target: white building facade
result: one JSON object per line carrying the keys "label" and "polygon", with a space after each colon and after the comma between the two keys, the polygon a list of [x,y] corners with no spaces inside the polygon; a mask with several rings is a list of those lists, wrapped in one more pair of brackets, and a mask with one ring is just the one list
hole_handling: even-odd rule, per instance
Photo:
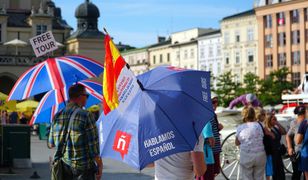
{"label": "white building facade", "polygon": [[[203,35],[198,38],[198,50],[199,70],[210,71],[212,76],[217,77],[223,73],[223,69],[222,54],[222,45],[221,34],[220,30],[218,30]],[[213,84],[215,88],[216,86],[216,81],[214,80]]]}
{"label": "white building facade", "polygon": [[121,52],[122,56],[129,65],[131,70],[133,71],[135,75],[138,75],[143,73],[149,70],[149,56],[148,49],[146,48],[138,48],[140,49],[135,49]]}
{"label": "white building facade", "polygon": [[213,31],[213,29],[193,28],[195,29],[191,29],[174,33],[171,34],[171,46],[172,50],[171,57],[171,65],[173,66],[190,69],[199,69],[198,58],[198,43],[197,38],[203,34]]}
{"label": "white building facade", "polygon": [[153,45],[149,46],[148,50],[149,54],[150,64],[150,69],[152,69],[158,66],[169,65],[171,65],[171,56],[172,48],[170,47],[171,43],[171,42],[170,38],[169,40],[165,40]]}
{"label": "white building facade", "polygon": [[256,16],[254,10],[250,10],[241,13],[226,17],[221,21],[222,46],[223,64],[223,69],[224,73],[230,71],[235,77],[235,81],[242,83],[245,75],[249,72],[257,75],[258,71],[258,28]]}

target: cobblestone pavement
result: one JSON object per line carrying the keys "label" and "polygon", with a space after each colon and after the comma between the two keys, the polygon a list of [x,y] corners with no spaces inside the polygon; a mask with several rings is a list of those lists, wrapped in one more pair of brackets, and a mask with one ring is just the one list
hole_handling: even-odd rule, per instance
{"label": "cobblestone pavement", "polygon": [[[53,151],[47,148],[46,144],[46,140],[39,140],[37,136],[31,136],[31,154],[32,168],[28,169],[18,169],[14,168],[13,171],[16,174],[8,174],[8,168],[0,168],[0,180],[18,180],[31,179],[30,177],[36,171],[39,176],[41,180],[50,180],[49,165],[49,157],[53,155]],[[103,178],[101,179],[108,180],[123,180],[121,179],[130,180],[150,180],[154,179],[154,168],[146,168],[141,171],[136,170],[120,162],[108,159],[104,159],[104,163]],[[225,180],[221,175],[215,179],[218,180]],[[288,179],[290,179],[288,175]]]}

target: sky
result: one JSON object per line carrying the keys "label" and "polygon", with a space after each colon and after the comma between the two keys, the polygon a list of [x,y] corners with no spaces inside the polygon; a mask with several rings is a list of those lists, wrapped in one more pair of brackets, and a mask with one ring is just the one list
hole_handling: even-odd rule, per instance
{"label": "sky", "polygon": [[[197,27],[206,28],[219,28],[219,23],[222,18],[227,16],[251,9],[252,9],[254,0],[89,0],[99,8],[100,12],[99,24],[98,26],[101,31],[105,27],[110,35],[114,38],[115,43],[120,42],[124,44],[128,44],[135,47],[141,47],[156,43],[157,41],[157,36],[164,36],[168,37],[171,33],[185,30]],[[83,3],[86,0],[52,0],[55,2],[56,6],[62,8],[62,17],[76,30],[77,21],[74,15],[75,11],[79,4]]]}

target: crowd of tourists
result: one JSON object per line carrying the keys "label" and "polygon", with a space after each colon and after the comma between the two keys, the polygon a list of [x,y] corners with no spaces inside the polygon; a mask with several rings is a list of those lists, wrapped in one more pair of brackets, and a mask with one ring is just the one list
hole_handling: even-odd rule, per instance
{"label": "crowd of tourists", "polygon": [[23,113],[18,113],[15,111],[9,112],[6,110],[1,110],[1,114],[0,119],[1,117],[1,123],[2,125],[9,124],[27,124],[29,120],[29,118]]}

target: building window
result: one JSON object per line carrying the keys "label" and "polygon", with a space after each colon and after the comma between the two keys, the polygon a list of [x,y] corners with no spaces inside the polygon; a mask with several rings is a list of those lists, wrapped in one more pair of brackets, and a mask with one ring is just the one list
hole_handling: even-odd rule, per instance
{"label": "building window", "polygon": [[292,44],[299,44],[300,42],[300,31],[298,30],[294,31],[292,31]]}
{"label": "building window", "polygon": [[285,46],[286,44],[286,33],[284,32],[282,32],[278,34],[278,45],[281,46]]}
{"label": "building window", "polygon": [[266,48],[272,48],[272,35],[270,34],[271,35],[266,35],[265,38],[265,42]]}
{"label": "building window", "polygon": [[265,23],[266,21],[265,26],[267,28],[272,28],[272,16],[270,15],[266,15],[265,18]]}
{"label": "building window", "polygon": [[194,49],[191,49],[190,53],[190,57],[193,58],[194,58]]}
{"label": "building window", "polygon": [[299,23],[299,10],[295,10],[291,11],[291,17],[292,23]]}
{"label": "building window", "polygon": [[221,46],[219,45],[217,45],[217,56],[220,56],[221,54]]}
{"label": "building window", "polygon": [[273,3],[273,0],[266,0],[266,5],[269,5]]}
{"label": "building window", "polygon": [[230,40],[229,34],[230,33],[226,32],[224,34],[224,43],[227,44],[231,41]]}
{"label": "building window", "polygon": [[200,48],[200,58],[204,58],[205,56],[204,48]]}
{"label": "building window", "polygon": [[305,61],[307,65],[308,63],[308,50],[307,52],[306,50],[305,55],[306,60]]}
{"label": "building window", "polygon": [[235,42],[240,42],[240,33],[241,32],[237,31],[235,33]]}
{"label": "building window", "polygon": [[211,46],[209,46],[209,52],[208,57],[213,57],[213,47]]}
{"label": "building window", "polygon": [[225,53],[225,64],[227,64],[228,66],[229,62],[229,53]]}
{"label": "building window", "polygon": [[36,28],[36,35],[39,35],[43,33],[47,32],[47,25],[37,25]]}
{"label": "building window", "polygon": [[285,13],[283,12],[281,12],[277,14],[277,20],[278,22],[277,21],[278,26],[284,26],[285,24]]}
{"label": "building window", "polygon": [[273,56],[271,55],[266,55],[265,60],[266,58],[266,67],[272,67],[273,65]]}
{"label": "building window", "polygon": [[188,57],[188,51],[186,50],[184,50],[184,59],[187,59]]}
{"label": "building window", "polygon": [[163,61],[163,56],[164,55],[160,54],[160,63],[164,62]]}
{"label": "building window", "polygon": [[253,41],[254,39],[254,29],[252,28],[248,28],[247,33],[247,40],[249,41]]}
{"label": "building window", "polygon": [[300,85],[301,83],[301,76],[300,72],[295,72],[297,73],[292,73],[292,82],[296,87]]}
{"label": "building window", "polygon": [[2,24],[0,24],[0,42],[2,42]]}
{"label": "building window", "polygon": [[247,55],[248,63],[250,63],[254,62],[254,54],[253,49],[252,51],[251,49],[247,51]]}
{"label": "building window", "polygon": [[217,63],[217,73],[220,74],[221,72],[221,63]]}
{"label": "building window", "polygon": [[297,52],[292,52],[292,65],[300,65],[300,51],[295,51]]}
{"label": "building window", "polygon": [[154,54],[153,59],[153,64],[156,64],[156,56]]}
{"label": "building window", "polygon": [[170,53],[167,53],[167,62],[170,62]]}
{"label": "building window", "polygon": [[304,12],[305,20],[306,21],[308,21],[308,8],[305,8]]}
{"label": "building window", "polygon": [[235,54],[235,58],[236,64],[239,64],[240,62],[240,52],[236,52]]}
{"label": "building window", "polygon": [[286,53],[279,53],[278,56],[278,66],[286,66]]}
{"label": "building window", "polygon": [[180,51],[176,51],[176,57],[178,61],[180,58]]}

